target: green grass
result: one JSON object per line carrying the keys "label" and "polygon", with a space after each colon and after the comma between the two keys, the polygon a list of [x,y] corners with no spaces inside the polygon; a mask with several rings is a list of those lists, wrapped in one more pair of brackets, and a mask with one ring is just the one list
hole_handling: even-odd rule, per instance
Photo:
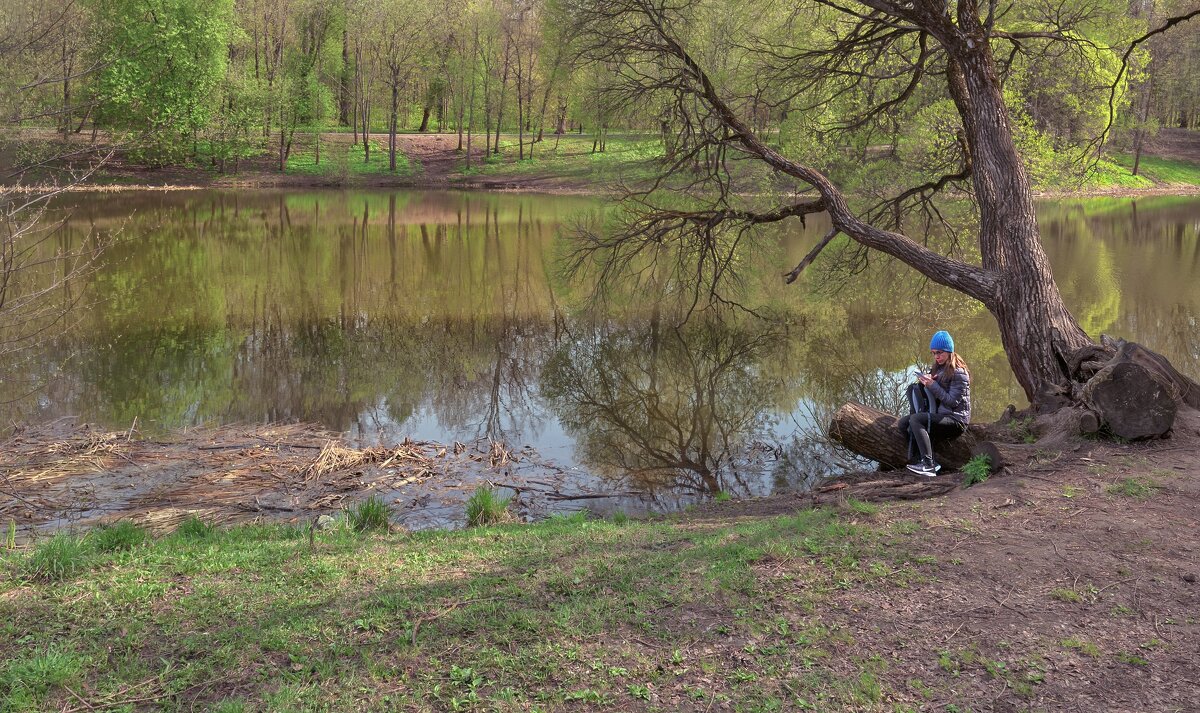
{"label": "green grass", "polygon": [[145,542],[149,536],[146,530],[129,521],[121,521],[114,524],[99,527],[92,531],[90,539],[93,548],[102,553],[132,550]]}
{"label": "green grass", "polygon": [[[676,698],[740,710],[796,709],[801,703],[823,710],[872,709],[895,694],[880,662],[848,661],[831,670],[823,664],[854,639],[844,624],[815,615],[828,598],[847,589],[903,588],[937,567],[908,554],[921,529],[886,523],[862,524],[858,512],[817,508],[790,516],[733,521],[680,522],[673,518],[611,522],[579,514],[530,525],[505,525],[461,531],[363,535],[347,527],[310,533],[305,527],[256,525],[217,530],[193,519],[168,536],[103,551],[77,544],[91,554],[49,581],[24,563],[39,552],[0,554],[0,593],[5,609],[0,628],[0,673],[11,710],[54,710],[90,705],[119,709],[121,701],[150,698],[149,706],[175,710],[557,710],[585,706],[622,710]],[[790,563],[783,578],[776,563]]]}
{"label": "green grass", "polygon": [[65,531],[56,534],[46,541],[39,543],[22,564],[23,572],[32,579],[46,581],[55,581],[65,579],[73,576],[87,566],[90,555],[89,549],[79,536]]}
{"label": "green grass", "polygon": [[609,136],[604,152],[592,152],[593,140],[590,136],[566,135],[559,137],[549,135],[533,146],[533,158],[517,159],[517,137],[504,134],[500,142],[501,154],[489,156],[482,164],[475,163],[468,175],[479,174],[494,176],[541,174],[560,176],[586,182],[602,183],[615,180],[641,180],[653,176],[657,167],[653,162],[664,154],[660,139],[637,136]]}
{"label": "green grass", "polygon": [[285,173],[320,177],[343,178],[354,176],[390,176],[405,177],[414,174],[414,167],[406,155],[398,151],[396,159],[396,172],[391,171],[386,143],[373,139],[368,162],[361,143],[350,145],[325,141],[321,145],[320,163],[316,163],[316,154],[310,140],[294,147],[288,158]]}
{"label": "green grass", "polygon": [[466,513],[468,526],[473,527],[483,526],[501,523],[508,519],[508,506],[511,498],[497,498],[491,488],[484,487],[477,490],[466,503]]}
{"label": "green grass", "polygon": [[1060,643],[1065,648],[1077,650],[1082,654],[1095,659],[1101,655],[1101,651],[1094,643],[1080,639],[1071,637],[1062,640]]}
{"label": "green grass", "polygon": [[389,508],[380,497],[375,496],[355,504],[345,509],[345,518],[348,525],[357,532],[386,531],[389,527]]}
{"label": "green grass", "polygon": [[[1200,185],[1200,163],[1142,155],[1139,165],[1139,175],[1158,183],[1190,185]],[[1115,157],[1115,162],[1123,168],[1132,171],[1133,158],[1132,154],[1123,154]]]}
{"label": "green grass", "polygon": [[1149,478],[1135,477],[1130,477],[1106,487],[1106,492],[1115,495],[1142,500],[1152,497],[1161,487],[1157,482]]}

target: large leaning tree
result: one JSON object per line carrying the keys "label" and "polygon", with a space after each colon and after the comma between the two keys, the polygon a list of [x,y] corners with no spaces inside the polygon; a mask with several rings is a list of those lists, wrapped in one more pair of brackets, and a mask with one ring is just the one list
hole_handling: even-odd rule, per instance
{"label": "large leaning tree", "polygon": [[[732,266],[734,249],[760,225],[826,212],[833,226],[812,252],[785,277],[790,283],[835,237],[844,233],[862,249],[884,252],[936,282],[979,300],[995,317],[1012,370],[1032,404],[1038,405],[1071,391],[1071,357],[1093,343],[1064,304],[1041,243],[1029,176],[1016,140],[1017,131],[1006,95],[1006,82],[1032,62],[1072,60],[1106,69],[1094,83],[1110,106],[1118,100],[1130,58],[1140,42],[1198,14],[1195,3],[1128,32],[1121,43],[1108,45],[1095,37],[1117,18],[1129,22],[1128,5],[1094,0],[1074,2],[943,0],[802,0],[790,3],[728,3],[723,18],[702,0],[577,0],[565,3],[581,25],[582,56],[613,69],[612,100],[660,112],[669,155],[658,182],[628,191],[629,219],[617,230],[589,236],[579,255],[589,255],[608,269],[633,266],[669,246],[689,256],[693,271],[717,279]],[[781,134],[761,120],[763,109],[776,114],[825,111],[829,131],[893,130],[898,121],[921,121],[923,114],[907,107],[945,103],[952,120],[934,171],[868,206],[856,209],[841,188],[811,162],[779,148]],[[932,195],[948,187],[971,196],[977,208],[978,262],[928,248],[924,237],[904,234],[905,216],[926,209]],[[766,165],[800,185],[787,200],[766,208],[748,201],[731,183],[730,165],[740,160]],[[771,30],[737,33],[748,24]],[[697,199],[686,205],[676,199],[682,192]],[[733,38],[714,51],[723,33]]]}

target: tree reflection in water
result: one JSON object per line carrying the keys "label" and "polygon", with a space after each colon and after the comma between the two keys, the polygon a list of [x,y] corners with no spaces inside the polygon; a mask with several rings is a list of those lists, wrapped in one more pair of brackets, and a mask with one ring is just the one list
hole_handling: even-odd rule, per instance
{"label": "tree reflection in water", "polygon": [[785,333],[761,323],[758,330],[695,319],[682,327],[666,326],[656,317],[640,327],[604,325],[565,341],[546,363],[540,380],[543,394],[576,444],[578,459],[608,479],[625,479],[629,486],[660,494],[731,492],[735,494],[760,493],[760,479],[775,450],[770,444],[773,408],[780,384],[760,367],[787,344]]}

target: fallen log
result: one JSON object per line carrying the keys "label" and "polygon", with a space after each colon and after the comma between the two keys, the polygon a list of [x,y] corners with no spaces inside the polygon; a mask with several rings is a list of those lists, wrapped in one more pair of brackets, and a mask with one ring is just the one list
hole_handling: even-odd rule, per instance
{"label": "fallen log", "polygon": [[[828,434],[833,440],[854,452],[878,462],[884,468],[902,468],[906,465],[908,456],[908,439],[899,432],[897,417],[854,402],[849,402],[837,410],[828,428]],[[946,469],[960,469],[972,456],[979,437],[980,427],[972,426],[961,437],[948,441],[934,441],[935,458]]]}

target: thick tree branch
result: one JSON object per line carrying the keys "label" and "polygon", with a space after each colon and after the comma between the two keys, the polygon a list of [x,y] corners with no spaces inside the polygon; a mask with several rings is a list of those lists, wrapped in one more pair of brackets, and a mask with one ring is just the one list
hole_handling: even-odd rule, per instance
{"label": "thick tree branch", "polygon": [[696,84],[695,92],[713,111],[730,134],[745,150],[781,172],[799,179],[812,186],[820,193],[835,227],[864,246],[881,251],[904,262],[935,282],[954,288],[987,304],[993,302],[997,293],[997,281],[992,274],[980,268],[932,251],[902,234],[884,230],[865,223],[852,213],[843,194],[820,172],[792,161],[768,146],[748,128],[718,93],[707,74],[665,27],[664,16],[654,8],[643,5],[643,13],[667,50],[680,62]]}

